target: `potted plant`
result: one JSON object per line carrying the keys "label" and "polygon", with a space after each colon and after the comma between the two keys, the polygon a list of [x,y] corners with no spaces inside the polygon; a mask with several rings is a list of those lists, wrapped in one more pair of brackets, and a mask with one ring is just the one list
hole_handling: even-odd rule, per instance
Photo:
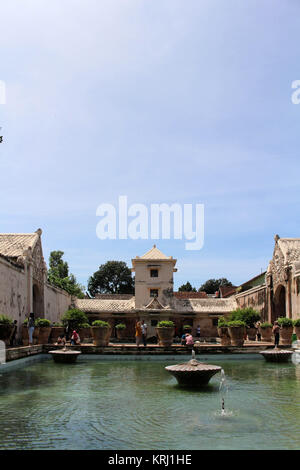
{"label": "potted plant", "polygon": [[28,346],[29,344],[28,324],[28,318],[25,318],[25,319],[22,326],[22,342],[23,346]]}
{"label": "potted plant", "polygon": [[280,331],[280,344],[283,345],[291,345],[291,340],[293,332],[293,321],[289,318],[283,317],[281,317],[276,320],[281,328]]}
{"label": "potted plant", "polygon": [[265,323],[261,323],[260,327],[261,329],[262,341],[269,342],[273,341],[272,340],[272,324],[267,322],[263,322]]}
{"label": "potted plant", "polygon": [[124,323],[120,323],[116,325],[117,338],[120,340],[124,339],[124,338],[126,334],[126,325]]}
{"label": "potted plant", "polygon": [[64,331],[65,329],[62,323],[53,323],[51,330],[50,338],[50,342],[55,343],[57,342],[58,337],[60,337],[64,336]]}
{"label": "potted plant", "polygon": [[231,312],[230,316],[230,320],[233,321],[241,321],[245,323],[248,339],[254,341],[256,340],[257,330],[255,324],[260,320],[260,316],[259,312],[255,310],[251,307],[248,307],[244,308],[239,308]]}
{"label": "potted plant", "polygon": [[0,340],[4,341],[6,345],[9,345],[10,337],[12,333],[13,326],[13,322],[12,318],[2,314],[0,316]]}
{"label": "potted plant", "polygon": [[84,342],[84,340],[87,340],[91,338],[92,337],[90,324],[88,323],[83,323],[78,326],[78,333],[82,342]]}
{"label": "potted plant", "polygon": [[79,309],[73,308],[65,312],[61,319],[64,326],[69,328],[68,329],[68,333],[72,335],[73,330],[79,330],[80,326],[80,325],[88,323],[88,319],[85,313]]}
{"label": "potted plant", "polygon": [[38,330],[39,328],[38,339],[38,344],[48,344],[49,340],[49,337],[51,333],[51,322],[47,319],[41,318],[37,318],[35,322],[35,330],[37,326]]}
{"label": "potted plant", "polygon": [[109,341],[111,333],[111,327],[109,323],[105,321],[99,320],[95,320],[92,324],[92,328],[93,344],[96,346],[107,346],[109,343]]}
{"label": "potted plant", "polygon": [[218,320],[218,334],[221,340],[221,346],[227,346],[231,345],[231,339],[229,333],[227,319],[226,321],[225,317],[220,317]]}
{"label": "potted plant", "polygon": [[159,341],[159,345],[163,346],[164,347],[170,347],[172,344],[175,330],[174,323],[173,321],[169,321],[166,320],[158,322],[156,329],[156,332],[158,336]]}
{"label": "potted plant", "polygon": [[295,320],[294,320],[293,324],[295,328],[295,332],[298,340],[300,340],[300,318]]}
{"label": "potted plant", "polygon": [[233,320],[228,322],[229,333],[231,340],[231,344],[234,346],[242,347],[244,343],[244,334],[246,323],[240,320]]}

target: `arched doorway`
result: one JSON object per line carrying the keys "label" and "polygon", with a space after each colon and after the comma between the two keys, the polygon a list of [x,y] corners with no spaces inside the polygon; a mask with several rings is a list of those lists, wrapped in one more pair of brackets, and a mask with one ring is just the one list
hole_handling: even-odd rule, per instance
{"label": "arched doorway", "polygon": [[286,290],[284,286],[283,285],[279,285],[276,290],[274,298],[274,305],[272,317],[272,322],[278,318],[279,317],[285,317],[286,315]]}
{"label": "arched doorway", "polygon": [[32,300],[33,300],[32,304],[33,308],[33,314],[34,312],[36,318],[38,317],[43,318],[44,316],[44,306],[43,297],[41,293],[41,291],[38,285],[37,284],[33,284],[33,295]]}

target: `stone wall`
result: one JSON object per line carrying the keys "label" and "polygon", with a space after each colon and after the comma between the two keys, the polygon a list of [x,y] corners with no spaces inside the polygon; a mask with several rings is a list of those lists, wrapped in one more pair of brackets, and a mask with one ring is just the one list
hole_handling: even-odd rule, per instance
{"label": "stone wall", "polygon": [[259,311],[261,315],[261,321],[263,322],[268,321],[268,314],[267,295],[267,291],[266,286],[259,286],[261,287],[251,289],[240,294],[236,295],[236,299],[238,307],[242,308],[251,307]]}
{"label": "stone wall", "polygon": [[48,284],[45,284],[44,292],[45,304],[45,318],[49,319],[52,322],[58,322],[65,311],[69,309],[71,305],[72,301],[71,297],[68,293],[61,289],[52,286]]}
{"label": "stone wall", "polygon": [[0,258],[0,313],[11,317],[20,324],[23,322],[27,313],[27,286],[25,270],[20,267],[18,267],[1,257]]}

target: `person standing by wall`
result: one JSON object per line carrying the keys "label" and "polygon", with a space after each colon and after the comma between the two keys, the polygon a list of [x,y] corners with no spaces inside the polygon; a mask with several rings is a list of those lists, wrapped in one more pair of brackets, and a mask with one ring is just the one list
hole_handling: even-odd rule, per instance
{"label": "person standing by wall", "polygon": [[274,321],[274,325],[273,326],[272,331],[274,335],[274,346],[276,349],[279,345],[280,333],[280,327],[277,321]]}
{"label": "person standing by wall", "polygon": [[35,326],[35,324],[34,313],[31,312],[29,316],[28,325],[28,331],[29,341],[29,345],[33,345],[33,334]]}
{"label": "person standing by wall", "polygon": [[141,322],[142,336],[144,347],[148,346],[147,345],[147,325],[144,321],[143,319]]}
{"label": "person standing by wall", "polygon": [[135,328],[136,344],[138,348],[140,344],[142,339],[142,333],[141,322],[137,320],[136,323]]}

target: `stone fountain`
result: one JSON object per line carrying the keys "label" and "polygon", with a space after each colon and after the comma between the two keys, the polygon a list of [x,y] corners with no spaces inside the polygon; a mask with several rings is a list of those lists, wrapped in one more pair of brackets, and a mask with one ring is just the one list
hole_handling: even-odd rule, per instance
{"label": "stone fountain", "polygon": [[269,362],[278,362],[276,363],[288,362],[291,358],[293,354],[293,351],[288,350],[284,350],[277,348],[266,350],[259,353]]}
{"label": "stone fountain", "polygon": [[49,355],[50,353],[55,362],[60,363],[75,363],[77,359],[77,358],[81,353],[81,351],[73,350],[71,348],[67,349],[66,344],[63,349],[61,349],[49,351]]}
{"label": "stone fountain", "polygon": [[222,368],[219,366],[206,364],[200,362],[195,359],[195,352],[193,349],[192,354],[192,358],[189,362],[168,366],[164,368],[173,375],[177,380],[179,385],[191,387],[200,387],[207,384],[213,375],[221,371]]}

